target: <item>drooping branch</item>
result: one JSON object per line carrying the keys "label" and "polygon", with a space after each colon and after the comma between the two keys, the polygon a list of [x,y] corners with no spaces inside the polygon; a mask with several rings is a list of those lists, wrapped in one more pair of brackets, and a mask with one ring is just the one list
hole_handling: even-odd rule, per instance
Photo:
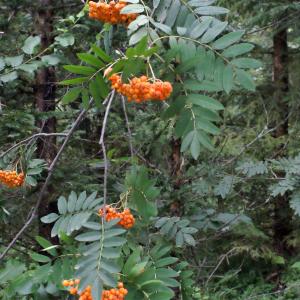
{"label": "drooping branch", "polygon": [[126,124],[128,134],[129,148],[130,146],[131,157],[135,156],[134,155],[134,152],[132,140],[132,135],[129,123],[128,115],[127,114],[125,98],[124,96],[120,97],[122,98],[122,105],[125,118]]}
{"label": "drooping branch", "polygon": [[108,103],[106,108],[105,115],[103,120],[101,134],[99,142],[102,148],[104,163],[104,181],[103,186],[104,184],[103,191],[103,201],[104,205],[106,205],[107,197],[107,189],[108,169],[108,163],[106,151],[105,140],[105,134],[107,123],[108,117],[110,110],[112,102],[115,96],[115,90],[113,90],[107,99],[108,99]]}

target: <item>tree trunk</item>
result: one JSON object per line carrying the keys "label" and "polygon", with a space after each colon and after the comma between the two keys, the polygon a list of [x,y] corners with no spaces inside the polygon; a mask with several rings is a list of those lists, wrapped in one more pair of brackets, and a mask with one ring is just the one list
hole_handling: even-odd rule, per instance
{"label": "tree trunk", "polygon": [[[285,29],[275,34],[273,40],[274,53],[273,62],[273,73],[274,95],[274,100],[276,103],[279,116],[279,120],[277,122],[278,126],[274,134],[274,138],[279,138],[288,134],[288,123],[289,107],[286,98],[289,91],[289,81],[288,58],[288,41],[287,30]],[[288,196],[284,195],[285,196],[277,196],[274,200],[274,221],[273,225],[275,246],[279,253],[283,254],[287,252],[288,248],[285,239],[292,229],[291,221],[292,219],[292,212],[289,206]],[[276,158],[280,158],[285,156],[285,146],[281,145],[276,151]],[[279,176],[284,176],[284,174],[276,174]]]}
{"label": "tree trunk", "polygon": [[[56,80],[54,67],[46,67],[41,69],[37,72],[35,90],[36,105],[38,112],[44,113],[53,112],[55,111],[55,97],[56,89],[55,82]],[[40,0],[40,6],[37,13],[36,20],[36,26],[38,33],[41,37],[41,49],[43,50],[48,48],[53,42],[53,29],[52,25],[53,13],[51,6],[53,4],[51,0]],[[56,155],[56,137],[47,137],[38,141],[38,156],[46,161],[49,166]],[[46,133],[52,133],[56,132],[56,117],[50,117],[45,120],[37,122],[41,132]],[[52,211],[49,204],[49,197],[46,196],[39,209],[39,217],[46,215]],[[43,236],[49,239],[50,235],[51,227],[40,223],[39,233]],[[51,187],[49,187],[47,192],[51,192]]]}
{"label": "tree trunk", "polygon": [[279,121],[280,125],[275,132],[275,137],[278,138],[284,135],[288,135],[288,122],[289,108],[288,103],[285,98],[289,91],[289,75],[288,64],[289,60],[288,55],[288,44],[287,29],[281,31],[274,35],[273,42],[274,47],[273,68],[273,81],[275,89],[275,99],[277,104],[278,110],[281,116]]}

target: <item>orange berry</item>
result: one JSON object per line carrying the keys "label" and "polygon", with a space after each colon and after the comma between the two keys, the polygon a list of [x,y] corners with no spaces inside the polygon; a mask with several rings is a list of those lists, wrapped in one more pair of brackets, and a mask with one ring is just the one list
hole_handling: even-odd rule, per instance
{"label": "orange berry", "polygon": [[90,293],[91,291],[91,286],[87,286],[86,291]]}
{"label": "orange berry", "polygon": [[69,286],[69,281],[67,280],[63,280],[62,285],[66,287]]}
{"label": "orange berry", "polygon": [[72,295],[76,295],[77,293],[77,288],[71,288],[70,291],[71,296]]}

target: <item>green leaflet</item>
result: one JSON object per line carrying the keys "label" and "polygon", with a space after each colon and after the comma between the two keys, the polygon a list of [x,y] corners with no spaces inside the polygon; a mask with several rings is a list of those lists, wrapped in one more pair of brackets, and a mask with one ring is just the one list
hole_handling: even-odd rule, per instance
{"label": "green leaflet", "polygon": [[[166,217],[163,217],[156,220],[155,227],[159,229],[159,232],[169,240],[173,241],[177,247],[181,247],[189,245],[195,246],[195,239],[190,235],[199,232],[196,228],[189,226],[190,222],[185,219],[181,219],[177,217],[170,218]],[[175,262],[177,258],[167,257],[169,258],[160,259],[157,263],[157,267],[161,266],[161,267]],[[191,137],[188,139],[192,139],[194,132],[190,133]],[[188,142],[191,143],[191,141]]]}
{"label": "green leaflet", "polygon": [[237,69],[235,70],[236,74],[236,79],[242,87],[250,91],[255,91],[256,87],[253,79],[251,75],[247,72],[241,69]]}
{"label": "green leaflet", "polygon": [[69,90],[67,92],[63,97],[62,100],[62,104],[69,104],[74,101],[78,98],[82,90],[82,88],[78,87],[74,87],[76,88],[72,88]]}
{"label": "green leaflet", "polygon": [[215,49],[220,50],[224,49],[240,40],[244,33],[244,31],[234,31],[236,32],[231,32],[227,34],[226,34],[214,42],[212,46]]}
{"label": "green leaflet", "polygon": [[152,216],[156,216],[157,210],[155,202],[154,202],[160,191],[155,186],[155,181],[149,179],[148,172],[146,168],[142,167],[134,166],[131,171],[127,173],[125,181],[126,186],[129,193],[129,199],[132,205],[144,219],[147,223]]}
{"label": "green leaflet", "polygon": [[[94,209],[102,202],[102,198],[96,199],[96,192],[87,197],[86,192],[81,193],[78,197],[75,192],[71,192],[67,200],[64,196],[60,196],[57,203],[59,214],[52,213],[48,215],[41,218],[42,223],[51,223],[55,222],[51,234],[53,237],[62,233],[69,235],[73,232],[80,229],[82,227],[92,214]],[[90,236],[83,236],[82,239],[90,239]]]}

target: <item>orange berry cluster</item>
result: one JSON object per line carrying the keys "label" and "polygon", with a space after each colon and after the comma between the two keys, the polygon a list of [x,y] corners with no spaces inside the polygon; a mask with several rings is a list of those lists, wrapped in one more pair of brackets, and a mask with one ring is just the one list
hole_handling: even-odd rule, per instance
{"label": "orange berry cluster", "polygon": [[105,290],[103,291],[102,296],[102,300],[123,300],[128,293],[127,289],[125,289],[123,283],[119,282],[118,284],[118,288],[117,289]]}
{"label": "orange berry cluster", "polygon": [[91,286],[87,286],[79,295],[80,295],[79,300],[93,300],[92,294],[91,291]]}
{"label": "orange berry cluster", "polygon": [[74,279],[76,280],[64,280],[62,283],[62,285],[66,287],[70,287],[69,292],[72,295],[80,295],[79,300],[93,300],[91,292],[91,286],[87,286],[81,293],[79,293],[78,288],[80,281],[79,279]]}
{"label": "orange berry cluster", "polygon": [[99,210],[99,215],[102,216],[104,215],[104,209],[106,213],[105,215],[106,217],[106,221],[108,221],[108,222],[115,219],[119,219],[121,220],[117,223],[121,226],[126,229],[129,229],[133,227],[135,223],[135,219],[133,215],[131,213],[130,209],[126,208],[123,212],[119,212],[114,208],[108,205],[103,209],[103,208]]}
{"label": "orange berry cluster", "polygon": [[18,174],[16,171],[7,171],[0,170],[0,182],[10,188],[13,188],[22,186],[24,183],[25,176],[23,172]]}
{"label": "orange berry cluster", "polygon": [[128,25],[137,18],[137,14],[121,14],[120,11],[127,5],[126,1],[118,1],[120,2],[112,1],[108,2],[110,3],[101,2],[95,3],[97,2],[90,1],[89,4],[89,17],[100,21],[105,23],[116,24],[123,24]]}
{"label": "orange berry cluster", "polygon": [[139,103],[146,101],[153,100],[158,100],[163,101],[170,97],[173,90],[172,86],[170,82],[164,82],[157,80],[153,83],[149,82],[147,76],[135,77],[127,84],[123,83],[120,75],[114,74],[108,78],[112,84],[112,88],[116,89],[119,93],[127,97],[128,101],[133,101]]}
{"label": "orange berry cluster", "polygon": [[[88,286],[80,293],[79,294],[78,287],[80,280],[78,279],[74,280],[65,280],[62,282],[63,286],[68,287],[70,287],[69,292],[72,295],[79,295],[79,300],[93,300],[92,294],[91,291],[91,286]],[[104,290],[102,294],[102,300],[124,300],[125,297],[128,293],[127,289],[124,288],[124,284],[121,282],[118,283],[118,289]]]}

